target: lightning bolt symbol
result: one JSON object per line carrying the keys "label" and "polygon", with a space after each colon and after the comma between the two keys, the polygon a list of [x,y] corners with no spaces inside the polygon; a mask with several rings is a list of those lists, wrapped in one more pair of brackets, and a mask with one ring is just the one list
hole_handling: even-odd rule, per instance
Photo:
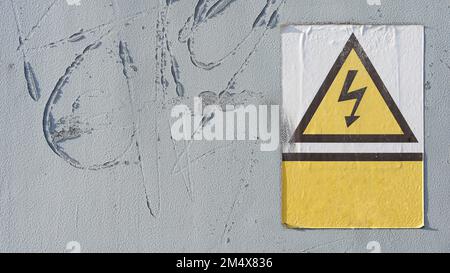
{"label": "lightning bolt symbol", "polygon": [[356,116],[355,114],[361,102],[366,91],[367,87],[362,88],[354,91],[349,92],[351,86],[358,72],[357,70],[350,70],[347,75],[345,82],[338,101],[341,102],[351,100],[356,100],[356,102],[354,106],[350,116],[345,116],[345,119],[347,127],[350,127],[356,120],[360,118],[360,116]]}

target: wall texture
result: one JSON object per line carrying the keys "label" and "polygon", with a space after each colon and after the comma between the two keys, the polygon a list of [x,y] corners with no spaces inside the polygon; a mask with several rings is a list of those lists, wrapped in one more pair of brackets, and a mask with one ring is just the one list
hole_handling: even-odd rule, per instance
{"label": "wall texture", "polygon": [[[450,54],[450,0],[386,0],[376,1],[354,0],[242,0],[220,1],[186,0],[1,0],[0,99],[0,153],[0,252],[64,252],[69,241],[78,241],[83,252],[117,251],[160,252],[178,251],[263,252],[369,252],[366,248],[370,241],[378,241],[383,252],[450,251],[450,187],[448,178],[450,174],[449,92]],[[421,24],[426,27],[425,80],[426,193],[426,228],[419,230],[290,230],[281,225],[280,208],[280,152],[261,152],[257,141],[204,142],[174,142],[170,136],[170,109],[179,102],[191,105],[194,96],[202,95],[208,103],[242,103],[281,104],[280,25],[288,23],[330,23],[365,24]]]}

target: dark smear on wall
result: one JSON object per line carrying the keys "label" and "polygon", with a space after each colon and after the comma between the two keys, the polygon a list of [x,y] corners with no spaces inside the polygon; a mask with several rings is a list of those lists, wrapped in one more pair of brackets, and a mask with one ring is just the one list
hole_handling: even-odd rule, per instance
{"label": "dark smear on wall", "polygon": [[168,63],[170,63],[171,76],[176,86],[176,92],[179,97],[183,97],[185,93],[184,87],[181,81],[181,75],[176,57],[172,51],[168,36],[168,14],[170,6],[177,1],[166,1],[160,0],[160,8],[157,19],[156,24],[156,37],[157,41],[156,52],[155,56],[157,65],[157,82],[160,86],[163,92],[165,93],[167,88],[170,85],[165,76],[165,72],[168,66]]}
{"label": "dark smear on wall", "polygon": [[18,37],[19,45],[17,49],[18,51],[20,50],[22,54],[22,58],[24,63],[24,75],[27,85],[27,89],[30,96],[34,101],[38,101],[40,99],[41,93],[38,80],[34,71],[30,63],[28,62],[24,47],[24,42],[23,33],[21,23],[19,19],[18,10],[15,4],[14,0],[10,0],[11,7],[13,11],[16,25],[16,29]]}
{"label": "dark smear on wall", "polygon": [[79,32],[75,33],[68,38],[68,41],[71,42],[78,42],[83,40],[87,37],[83,34],[84,32],[84,31],[82,28]]}
{"label": "dark smear on wall", "polygon": [[138,70],[138,68],[134,65],[134,61],[129,51],[127,43],[123,41],[119,41],[119,56],[121,60],[123,67],[123,73],[126,79],[128,80],[135,76],[135,74]]}
{"label": "dark smear on wall", "polygon": [[[201,25],[206,23],[211,19],[223,14],[230,6],[240,0],[200,0],[196,2],[193,14],[187,20],[183,27],[179,30],[178,37],[179,42],[186,43],[188,51],[190,55],[191,62],[197,67],[207,71],[211,70],[223,64],[229,58],[234,57],[244,44],[253,37],[255,40],[250,52],[247,54],[238,70],[234,73],[224,89],[218,92],[208,91],[201,92],[198,96],[202,98],[203,107],[210,105],[217,105],[221,106],[222,110],[226,110],[224,105],[243,105],[249,99],[255,99],[257,94],[246,90],[239,92],[236,91],[236,85],[237,79],[246,69],[268,30],[274,28],[278,23],[279,11],[285,3],[285,0],[267,0],[264,6],[253,22],[251,30],[233,49],[223,56],[213,61],[207,62],[203,62],[198,59],[194,50],[195,36],[196,32]],[[192,181],[190,181],[190,168],[181,168],[180,165],[182,160],[189,162],[189,148],[193,142],[189,142],[181,153],[177,154],[177,160],[174,165],[173,171],[180,168],[187,171],[187,175],[183,173],[183,180],[185,175],[189,181],[185,183],[189,196],[193,196],[192,187]],[[214,117],[214,113],[205,113],[197,130],[206,125]],[[166,86],[164,81],[161,81],[161,88],[165,91]],[[157,62],[159,56],[157,51]]]}
{"label": "dark smear on wall", "polygon": [[180,72],[178,63],[175,58],[176,57],[172,56],[171,61],[172,61],[171,70],[172,75],[176,85],[176,92],[179,97],[183,97],[185,93],[184,87],[180,81]]}
{"label": "dark smear on wall", "polygon": [[37,78],[35,73],[30,63],[26,61],[24,63],[24,73],[27,85],[28,92],[31,97],[34,101],[38,101],[39,100],[41,96],[41,92]]}

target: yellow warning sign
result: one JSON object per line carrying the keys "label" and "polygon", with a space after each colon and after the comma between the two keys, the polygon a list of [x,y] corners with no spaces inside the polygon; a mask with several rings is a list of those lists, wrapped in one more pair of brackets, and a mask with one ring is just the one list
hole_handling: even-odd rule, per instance
{"label": "yellow warning sign", "polygon": [[418,142],[374,67],[353,33],[327,77],[301,122],[294,135],[293,142]]}
{"label": "yellow warning sign", "polygon": [[[282,220],[285,225],[292,228],[421,228],[424,224],[424,193],[423,112],[423,29],[415,26],[342,26],[331,25],[327,26],[291,26],[283,38],[283,54],[292,54],[283,58],[283,106],[286,117],[285,128],[291,134],[283,145],[282,166]],[[331,68],[321,65],[329,62],[331,55],[317,56],[317,52],[324,52],[336,45],[328,41],[341,41],[343,35],[347,36],[351,30],[368,45],[373,58],[390,58],[383,68],[383,74],[390,84],[396,79],[398,85],[388,84],[397,88],[394,99],[357,38],[352,33]],[[306,75],[313,75],[317,68],[327,69],[327,77],[305,83]],[[392,45],[398,41],[387,41],[394,28],[401,48]],[[408,119],[407,121],[397,104],[398,102]],[[309,88],[320,83],[318,90]],[[384,45],[392,50],[380,50]],[[418,62],[410,63],[415,57]],[[316,68],[305,72],[309,67]],[[298,46],[300,38],[303,42]],[[296,55],[300,50],[301,56]]]}

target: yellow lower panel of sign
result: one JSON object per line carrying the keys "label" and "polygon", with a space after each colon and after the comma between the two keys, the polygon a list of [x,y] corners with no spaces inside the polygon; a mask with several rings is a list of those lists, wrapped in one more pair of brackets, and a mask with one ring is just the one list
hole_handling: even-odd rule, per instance
{"label": "yellow lower panel of sign", "polygon": [[424,223],[423,174],[423,161],[392,162],[385,161],[367,162],[339,162],[317,161],[311,162],[301,161],[284,161],[282,171],[283,202],[282,213],[283,223],[292,228],[422,228]]}

